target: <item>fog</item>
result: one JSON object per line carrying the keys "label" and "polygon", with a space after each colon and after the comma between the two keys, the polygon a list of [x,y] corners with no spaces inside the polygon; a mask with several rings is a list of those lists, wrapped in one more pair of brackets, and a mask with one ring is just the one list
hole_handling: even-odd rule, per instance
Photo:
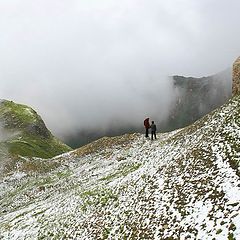
{"label": "fog", "polygon": [[65,1],[61,0],[38,0],[34,1],[26,0],[15,0],[7,1],[1,0],[0,7],[0,97],[29,105],[35,109],[42,117],[50,130],[59,137],[73,133],[77,130],[96,128],[106,129],[111,124],[141,124],[145,116],[160,121],[167,117],[172,104],[179,93],[173,87],[172,79],[168,77],[176,74],[196,77],[212,75],[230,67],[240,52],[240,39],[239,16],[240,2],[236,0],[225,1],[221,0],[174,0],[170,1],[144,0],[124,0],[120,1],[108,0],[99,1],[95,0],[86,1],[82,0]]}

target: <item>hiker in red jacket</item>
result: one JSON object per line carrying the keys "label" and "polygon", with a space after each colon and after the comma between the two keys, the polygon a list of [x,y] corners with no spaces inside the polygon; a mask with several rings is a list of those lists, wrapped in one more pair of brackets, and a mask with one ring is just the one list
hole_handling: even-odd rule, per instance
{"label": "hiker in red jacket", "polygon": [[149,137],[148,134],[148,130],[150,127],[149,118],[146,118],[144,121],[144,125],[146,132],[145,131],[145,136],[146,138]]}

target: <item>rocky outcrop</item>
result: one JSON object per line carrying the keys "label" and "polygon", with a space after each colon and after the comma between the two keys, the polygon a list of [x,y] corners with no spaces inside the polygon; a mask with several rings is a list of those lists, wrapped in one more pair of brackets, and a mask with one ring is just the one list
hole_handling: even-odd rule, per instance
{"label": "rocky outcrop", "polygon": [[161,123],[161,127],[165,126],[163,131],[170,131],[187,126],[191,124],[202,117],[210,112],[226,103],[229,98],[231,98],[232,92],[232,73],[230,68],[211,76],[198,78],[179,76],[177,75],[173,76],[173,82],[175,88],[179,94],[172,108],[168,119],[163,123]]}
{"label": "rocky outcrop", "polygon": [[234,61],[233,67],[233,71],[232,75],[233,73],[232,79],[233,77],[232,88],[232,92],[233,96],[239,94],[240,92],[240,58],[239,56],[235,62]]}
{"label": "rocky outcrop", "polygon": [[72,150],[72,149],[53,136],[46,126],[44,122],[40,116],[32,108],[25,105],[15,103],[12,101],[0,100],[0,124],[1,130],[0,135],[0,158],[1,156],[1,149],[8,149],[9,154],[12,156],[16,156],[20,155],[23,156],[34,157],[49,158],[63,153]]}

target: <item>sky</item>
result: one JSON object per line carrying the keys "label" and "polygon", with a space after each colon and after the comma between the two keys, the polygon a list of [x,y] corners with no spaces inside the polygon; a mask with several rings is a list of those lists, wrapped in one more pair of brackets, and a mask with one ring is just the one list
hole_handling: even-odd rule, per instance
{"label": "sky", "polygon": [[159,0],[58,0],[0,0],[0,99],[8,99],[31,106],[40,114],[48,127],[55,134],[60,137],[77,129],[94,128],[108,128],[109,124],[121,122],[126,124],[139,123],[146,116],[160,120],[166,117],[172,104],[178,93],[174,90],[170,76],[175,75],[193,76],[198,77],[212,75],[230,67],[235,59],[240,55],[240,33],[239,20],[240,0],[171,0],[167,1]]}

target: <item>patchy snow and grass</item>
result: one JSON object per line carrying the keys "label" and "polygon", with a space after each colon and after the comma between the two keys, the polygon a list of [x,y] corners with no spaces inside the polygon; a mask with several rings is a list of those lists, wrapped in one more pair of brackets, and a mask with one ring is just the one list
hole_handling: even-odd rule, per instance
{"label": "patchy snow and grass", "polygon": [[[14,172],[3,179],[0,185],[1,196],[0,201],[0,239],[131,239],[210,239],[240,239],[240,212],[239,147],[240,124],[239,115],[240,105],[238,97],[227,105],[207,116],[190,126],[170,133],[158,134],[156,142],[146,139],[140,134],[130,134],[117,137],[101,139],[79,149],[48,160],[40,159],[31,160],[39,162],[40,170],[30,169],[23,171]],[[18,170],[22,168],[20,162]]]}

